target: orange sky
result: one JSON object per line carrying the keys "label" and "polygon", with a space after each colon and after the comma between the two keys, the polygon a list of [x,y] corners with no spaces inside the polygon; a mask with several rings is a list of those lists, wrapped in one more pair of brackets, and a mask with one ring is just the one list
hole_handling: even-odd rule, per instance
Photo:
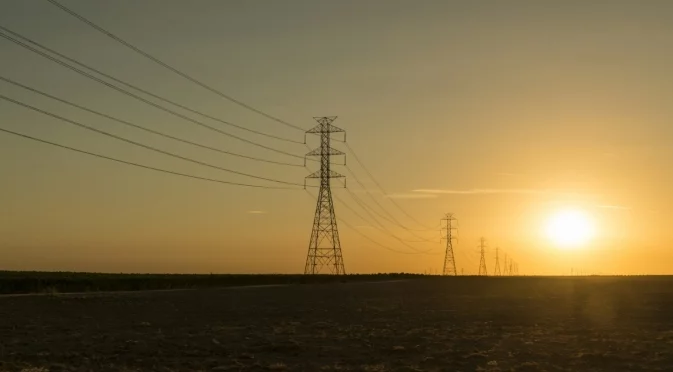
{"label": "orange sky", "polygon": [[[64,4],[157,57],[240,100],[307,129],[315,125],[312,116],[340,116],[334,124],[348,131],[348,142],[390,195],[382,195],[349,153],[348,168],[334,167],[348,176],[348,187],[365,201],[372,202],[350,173],[364,182],[367,190],[408,228],[420,228],[392,205],[390,197],[425,225],[435,226],[450,211],[460,220],[459,239],[455,246],[457,266],[468,274],[478,271],[478,238],[487,238],[488,270],[492,271],[495,246],[516,259],[523,274],[568,274],[573,267],[590,273],[643,274],[671,273],[673,235],[664,216],[673,204],[673,158],[670,153],[673,83],[670,75],[673,2],[664,1],[571,1],[555,2],[523,1],[298,1],[273,2],[161,1],[98,3],[64,0]],[[208,183],[124,166],[0,133],[0,169],[4,169],[0,192],[0,269],[136,272],[303,272],[315,202],[302,190],[258,190]],[[46,2],[11,0],[4,3],[0,24],[94,67],[189,106],[255,130],[303,142],[303,134],[218,97],[139,56]],[[0,65],[3,76],[102,112],[192,141],[253,156],[300,164],[300,159],[280,155],[207,131],[84,78],[2,39]],[[0,100],[0,127],[86,150],[203,177],[270,185],[264,182],[177,160],[83,130]],[[308,173],[305,168],[256,163],[181,144],[122,126],[0,82],[0,94],[128,138],[220,166],[300,184]],[[374,245],[340,224],[346,272],[438,272],[444,257],[438,231],[418,232],[437,243],[408,243],[421,250],[434,248],[434,255],[398,254]],[[596,223],[597,236],[583,249],[560,250],[541,234],[549,216],[566,207],[582,208]],[[368,236],[395,250],[411,251],[397,241],[372,229],[373,221],[363,221],[335,200],[336,214]],[[231,133],[301,156],[309,150],[302,144],[287,143],[232,129]],[[354,208],[359,208],[347,191],[334,187],[334,194]],[[415,239],[405,230],[387,223],[388,228],[402,239]]]}

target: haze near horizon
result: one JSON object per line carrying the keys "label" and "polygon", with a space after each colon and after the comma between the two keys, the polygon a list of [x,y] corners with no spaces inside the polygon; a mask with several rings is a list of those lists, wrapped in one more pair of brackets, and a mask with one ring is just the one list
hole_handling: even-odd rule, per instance
{"label": "haze near horizon", "polygon": [[[665,214],[673,203],[673,157],[670,151],[673,81],[670,77],[673,3],[665,1],[507,1],[238,1],[141,1],[97,2],[65,0],[61,3],[141,49],[238,100],[307,130],[315,125],[314,116],[339,116],[333,124],[346,130],[348,146],[336,141],[332,146],[347,153],[346,168],[335,158],[334,170],[346,175],[348,191],[337,181],[332,182],[336,215],[351,226],[338,222],[347,273],[440,271],[445,246],[440,241],[439,220],[449,211],[459,220],[458,239],[454,246],[458,271],[476,275],[479,261],[478,239],[487,238],[488,271],[493,270],[495,248],[518,261],[521,274],[558,275],[578,269],[591,274],[671,274],[673,234],[666,227]],[[299,185],[292,190],[246,188],[200,181],[130,167],[0,133],[0,167],[5,170],[0,189],[4,213],[0,215],[0,269],[131,272],[220,273],[302,273],[316,202]],[[317,167],[312,162],[304,169],[302,160],[221,136],[85,78],[3,38],[0,42],[2,76],[93,110],[211,147],[293,165],[278,165],[229,156],[126,127],[0,80],[0,94],[87,125],[177,154],[244,173],[299,184]],[[1,6],[0,25],[99,70],[180,103],[241,126],[298,143],[260,136],[179,110],[183,114],[243,137],[300,157],[318,145],[317,139],[298,131],[224,99],[168,71],[91,28],[46,1],[6,0]],[[120,159],[205,178],[268,186],[280,185],[229,173],[163,155],[70,125],[2,99],[0,103],[0,128]],[[353,194],[376,210],[375,199],[405,227],[379,218],[387,233],[360,206]],[[380,189],[352,155],[351,148],[386,192]],[[400,212],[395,202],[422,225]]]}

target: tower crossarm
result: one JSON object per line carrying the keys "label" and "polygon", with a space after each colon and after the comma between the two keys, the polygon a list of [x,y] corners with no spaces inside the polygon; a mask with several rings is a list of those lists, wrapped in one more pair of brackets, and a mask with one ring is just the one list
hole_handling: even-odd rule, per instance
{"label": "tower crossarm", "polygon": [[[322,178],[323,176],[321,171],[315,171],[304,178],[312,178],[310,179],[318,178]],[[342,178],[346,176],[331,170],[329,172],[329,178]]]}
{"label": "tower crossarm", "polygon": [[325,151],[321,148],[317,148],[305,154],[307,155],[305,156],[320,156],[329,155],[331,156],[344,155],[345,153],[341,151],[331,147],[329,147],[326,152],[322,152]]}

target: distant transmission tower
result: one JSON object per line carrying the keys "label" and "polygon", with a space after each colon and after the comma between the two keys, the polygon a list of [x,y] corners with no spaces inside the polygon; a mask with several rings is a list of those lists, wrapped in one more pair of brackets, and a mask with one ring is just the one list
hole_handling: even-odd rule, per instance
{"label": "distant transmission tower", "polygon": [[502,275],[499,261],[499,247],[496,247],[496,254],[495,263],[494,276],[500,276]]}
{"label": "distant transmission tower", "polygon": [[449,275],[453,276],[457,276],[458,274],[456,267],[455,259],[452,244],[454,239],[453,232],[457,227],[452,226],[452,222],[456,220],[451,213],[447,213],[441,221],[446,221],[446,227],[444,228],[446,231],[446,247],[445,258],[443,268],[443,275],[445,276]]}
{"label": "distant transmission tower", "polygon": [[314,220],[305,267],[304,274],[345,274],[345,270],[340,243],[330,184],[331,178],[340,178],[344,176],[330,169],[330,157],[337,155],[346,155],[330,146],[331,133],[344,132],[344,143],[346,138],[345,131],[331,124],[337,117],[333,117],[313,117],[319,124],[305,133],[312,134],[319,134],[321,142],[319,147],[306,154],[308,156],[320,156],[320,170],[311,174],[305,178],[320,178],[320,184]]}
{"label": "distant transmission tower", "polygon": [[487,276],[487,270],[485,260],[485,239],[481,237],[480,242],[480,262],[478,275],[483,276]]}
{"label": "distant transmission tower", "polygon": [[506,253],[504,254],[503,271],[503,275],[507,276],[508,274],[509,276],[508,265],[508,258]]}

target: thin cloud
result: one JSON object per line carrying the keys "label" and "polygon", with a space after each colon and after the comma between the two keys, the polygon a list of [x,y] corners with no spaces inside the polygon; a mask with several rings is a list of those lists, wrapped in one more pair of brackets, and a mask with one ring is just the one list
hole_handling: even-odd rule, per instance
{"label": "thin cloud", "polygon": [[419,193],[415,194],[411,193],[412,194],[391,194],[385,195],[385,197],[393,199],[420,199],[435,198],[438,196],[435,194],[423,194]]}
{"label": "thin cloud", "polygon": [[541,194],[547,193],[551,192],[546,190],[532,189],[470,189],[466,190],[446,189],[416,189],[411,191],[420,193],[437,194],[458,194],[463,195],[486,194]]}
{"label": "thin cloud", "polygon": [[599,205],[598,208],[606,209],[619,210],[631,210],[631,208],[629,207],[617,205]]}
{"label": "thin cloud", "polygon": [[522,176],[524,175],[520,173],[502,172],[496,172],[495,175],[500,176],[505,176],[509,177],[516,176]]}
{"label": "thin cloud", "polygon": [[474,189],[459,190],[457,189],[419,189],[411,190],[414,192],[440,195],[441,194],[466,195],[478,195],[501,194],[540,195],[545,194],[562,195],[587,196],[584,194],[573,192],[567,192],[543,189],[534,189],[518,188],[506,189],[476,188]]}
{"label": "thin cloud", "polygon": [[358,189],[350,188],[351,187],[347,188],[352,192],[357,193],[367,193],[378,194],[379,192],[378,190],[370,189],[361,189],[363,188]]}
{"label": "thin cloud", "polygon": [[249,214],[266,214],[267,212],[268,211],[256,210],[251,210],[246,212]]}

